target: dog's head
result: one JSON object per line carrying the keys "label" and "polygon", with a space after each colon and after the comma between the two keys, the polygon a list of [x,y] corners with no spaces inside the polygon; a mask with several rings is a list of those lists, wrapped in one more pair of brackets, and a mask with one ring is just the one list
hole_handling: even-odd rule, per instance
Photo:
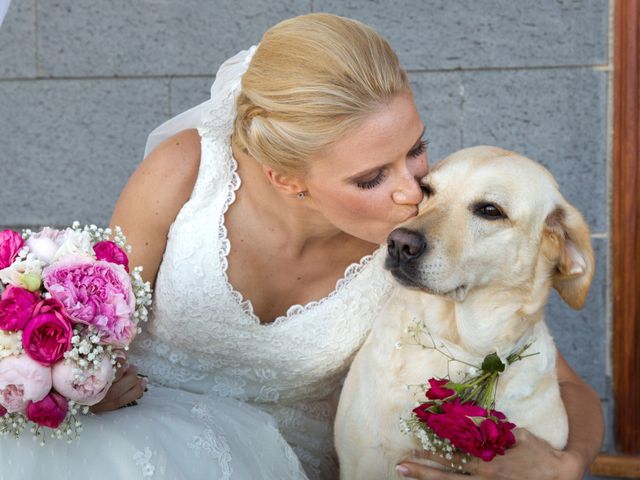
{"label": "dog's head", "polygon": [[550,173],[538,163],[517,154],[494,147],[481,146],[460,150],[441,162],[422,181],[426,195],[418,216],[403,224],[389,235],[386,266],[402,284],[457,301],[463,301],[470,292],[478,291],[519,293],[523,299],[531,299],[532,294],[544,303],[551,285],[557,289],[563,299],[574,308],[582,308],[595,269],[588,226],[577,209],[570,205],[560,193],[556,182]]}

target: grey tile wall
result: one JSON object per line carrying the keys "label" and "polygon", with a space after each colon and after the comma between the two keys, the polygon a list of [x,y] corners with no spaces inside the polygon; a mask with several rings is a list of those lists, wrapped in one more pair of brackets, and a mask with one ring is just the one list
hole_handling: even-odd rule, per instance
{"label": "grey tile wall", "polygon": [[310,0],[275,0],[267,2],[256,0],[238,2],[197,0],[182,1],[156,0],[133,2],[126,0],[96,1],[53,0],[39,0],[38,44],[40,68],[44,76],[122,76],[214,74],[221,62],[238,51],[258,42],[264,30],[283,19],[309,12]]}
{"label": "grey tile wall", "polygon": [[314,12],[324,11],[359,19],[384,34],[398,53],[404,65],[409,69],[488,68],[607,64],[607,46],[608,2],[600,0],[541,0],[533,3],[521,0],[454,0],[314,0]]}
{"label": "grey tile wall", "polygon": [[35,77],[37,68],[36,59],[36,0],[22,0],[10,4],[0,31],[0,78],[14,78]]}
{"label": "grey tile wall", "polygon": [[146,79],[142,80],[85,79],[79,80],[0,81],[0,103],[2,110],[0,117],[1,164],[0,190],[1,224],[8,225],[40,224],[65,225],[76,219],[82,222],[107,224],[118,194],[142,156],[146,135],[155,125],[169,116],[167,80]]}
{"label": "grey tile wall", "polygon": [[141,157],[147,134],[164,120],[207,99],[216,69],[224,59],[258,41],[265,29],[279,20],[311,11],[328,11],[365,21],[389,39],[408,71],[419,110],[427,128],[430,161],[434,162],[461,147],[491,143],[515,150],[544,163],[556,176],[566,197],[582,210],[596,236],[594,243],[598,260],[598,270],[585,309],[574,313],[554,294],[546,313],[553,333],[568,361],[599,392],[608,415],[606,449],[612,450],[612,396],[608,369],[610,316],[608,303],[609,219],[608,83],[612,75],[600,67],[608,63],[608,0],[454,0],[184,0],[106,1],[92,0],[13,0],[0,34],[0,226],[65,225],[76,219],[106,224],[118,194]]}

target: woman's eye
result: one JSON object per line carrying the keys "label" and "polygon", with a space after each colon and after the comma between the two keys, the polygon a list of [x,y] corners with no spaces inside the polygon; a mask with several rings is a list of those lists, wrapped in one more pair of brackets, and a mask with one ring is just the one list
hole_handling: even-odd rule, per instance
{"label": "woman's eye", "polygon": [[370,189],[375,187],[381,183],[385,179],[385,174],[383,170],[380,170],[377,175],[373,179],[369,180],[364,180],[356,182],[357,187],[361,189]]}
{"label": "woman's eye", "polygon": [[425,139],[420,142],[418,146],[411,150],[408,155],[411,157],[417,157],[423,154],[426,150],[427,145],[430,143],[429,140]]}
{"label": "woman's eye", "polygon": [[484,204],[479,204],[475,207],[474,212],[478,215],[486,219],[491,220],[496,220],[501,219],[506,217],[500,209],[495,204],[489,203]]}

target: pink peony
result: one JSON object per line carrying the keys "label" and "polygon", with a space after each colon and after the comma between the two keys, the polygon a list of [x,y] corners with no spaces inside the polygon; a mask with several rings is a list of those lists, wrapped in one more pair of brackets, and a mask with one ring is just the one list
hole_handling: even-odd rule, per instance
{"label": "pink peony", "polygon": [[128,257],[124,250],[115,243],[111,241],[102,241],[95,244],[93,247],[97,260],[102,260],[117,264],[122,265],[128,273],[129,271],[129,262]]}
{"label": "pink peony", "polygon": [[36,303],[39,299],[39,295],[22,288],[10,285],[2,292],[0,299],[0,329],[7,331],[14,331],[21,330],[32,316],[34,307]]}
{"label": "pink peony", "polygon": [[71,348],[72,327],[61,303],[54,299],[45,299],[38,303],[34,309],[33,317],[24,328],[22,336],[22,342],[25,352],[33,359],[44,365],[51,365],[64,357],[64,353]]}
{"label": "pink peony", "polygon": [[430,387],[426,392],[426,397],[429,399],[434,400],[438,399],[443,400],[457,393],[452,389],[444,388],[449,382],[449,380],[443,379],[440,380],[435,378],[432,378],[428,380]]}
{"label": "pink peony", "polygon": [[50,264],[53,260],[56,253],[62,244],[64,239],[65,232],[46,227],[39,232],[30,236],[26,241],[26,245],[33,254],[39,259],[46,264]]}
{"label": "pink peony", "polygon": [[121,268],[104,261],[93,262],[85,257],[69,256],[43,270],[44,285],[52,296],[63,304],[69,316],[73,321],[96,326],[101,333],[103,342],[120,347],[128,345],[136,334],[136,326],[132,319],[135,308],[135,299],[128,274]]}
{"label": "pink peony", "polygon": [[19,233],[11,230],[0,231],[0,270],[9,267],[15,259],[17,255],[24,245],[24,241]]}
{"label": "pink peony", "polygon": [[4,357],[0,362],[0,404],[10,412],[24,412],[29,401],[40,401],[48,394],[52,387],[51,369],[43,366],[26,355]]}
{"label": "pink peony", "polygon": [[41,400],[36,402],[30,402],[27,407],[26,414],[27,418],[39,425],[51,428],[57,428],[64,420],[67,414],[68,408],[68,402],[63,396],[55,392],[51,392]]}
{"label": "pink peony", "polygon": [[114,378],[114,369],[109,358],[105,355],[97,368],[88,375],[84,381],[79,381],[75,378],[74,369],[76,368],[74,364],[66,361],[60,362],[53,366],[52,371],[53,386],[55,390],[66,397],[67,399],[75,401],[82,405],[94,405],[103,399],[111,386]]}

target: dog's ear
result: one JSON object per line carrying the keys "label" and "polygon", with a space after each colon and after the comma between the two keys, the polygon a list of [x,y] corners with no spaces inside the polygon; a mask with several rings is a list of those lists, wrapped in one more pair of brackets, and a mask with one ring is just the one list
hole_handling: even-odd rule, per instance
{"label": "dog's ear", "polygon": [[595,264],[588,225],[578,210],[565,201],[548,215],[545,221],[545,236],[553,240],[552,254],[550,259],[555,266],[552,279],[553,285],[565,302],[575,309],[581,309],[584,303],[593,277]]}

